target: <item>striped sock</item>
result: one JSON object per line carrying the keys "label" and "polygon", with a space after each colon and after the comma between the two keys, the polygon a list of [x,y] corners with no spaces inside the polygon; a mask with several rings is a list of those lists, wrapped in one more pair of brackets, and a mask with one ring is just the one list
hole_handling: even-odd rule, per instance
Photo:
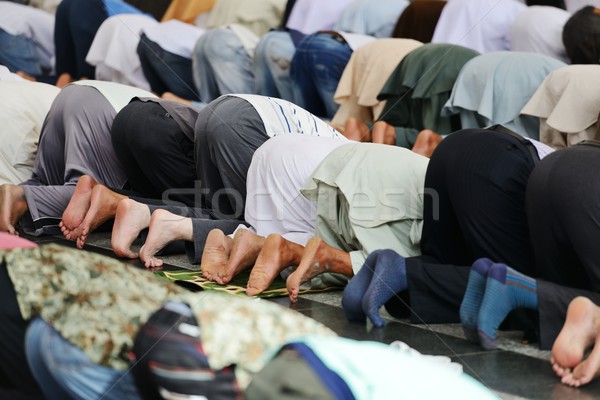
{"label": "striped sock", "polygon": [[377,260],[373,277],[365,294],[362,301],[362,307],[363,311],[371,321],[375,327],[381,327],[385,325],[385,321],[380,317],[379,310],[382,306],[398,293],[407,289],[407,276],[405,262],[405,258],[392,250],[382,250]]}
{"label": "striped sock", "polygon": [[489,258],[480,258],[473,263],[470,273],[466,291],[460,307],[460,318],[466,338],[470,341],[475,343],[479,343],[479,339],[477,327],[477,321],[480,308],[484,295],[488,270],[489,270],[493,263]]}
{"label": "striped sock", "polygon": [[478,317],[478,330],[481,346],[488,351],[497,348],[496,335],[498,328],[510,311],[520,308],[537,309],[538,305],[536,281],[534,279],[522,274],[503,264],[494,264],[488,272],[485,293],[480,309]]}

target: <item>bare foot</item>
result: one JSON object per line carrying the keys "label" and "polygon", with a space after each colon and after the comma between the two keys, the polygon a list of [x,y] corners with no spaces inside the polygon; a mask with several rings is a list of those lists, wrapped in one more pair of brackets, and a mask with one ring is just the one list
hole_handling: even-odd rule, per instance
{"label": "bare foot", "polygon": [[5,184],[0,186],[0,232],[7,232],[13,235],[19,235],[15,227],[16,224],[28,209],[26,200],[24,190],[21,186],[10,184]]}
{"label": "bare foot", "polygon": [[254,265],[265,242],[265,238],[257,235],[246,229],[239,229],[235,234],[233,241],[229,259],[224,268],[220,269],[217,273],[213,275],[213,280],[222,285],[229,283],[233,277],[237,275],[242,271]]}
{"label": "bare foot", "polygon": [[23,71],[17,71],[16,74],[22,78],[26,80],[36,82],[37,80],[35,77],[28,74]]}
{"label": "bare foot", "polygon": [[289,294],[291,302],[297,301],[300,285],[317,275],[327,272],[340,273],[349,276],[353,275],[349,254],[341,250],[331,247],[319,238],[314,237],[309,240],[306,246],[300,263],[298,267],[288,278],[286,284]]}
{"label": "bare foot", "polygon": [[115,216],[117,207],[119,202],[127,197],[114,192],[103,185],[98,184],[93,187],[90,202],[90,206],[86,214],[84,219],[74,233],[77,237],[77,248],[82,249],[90,233],[92,232],[105,222]]}
{"label": "bare foot", "polygon": [[130,199],[124,199],[119,202],[116,210],[115,219],[112,232],[111,241],[113,250],[117,256],[127,258],[138,258],[139,254],[131,250],[132,243],[137,238],[141,231],[149,226],[151,218],[150,210],[148,206]]}
{"label": "bare foot", "polygon": [[589,383],[600,375],[600,331],[598,331],[593,349],[587,358],[573,370],[572,374],[567,375],[562,378],[562,383],[574,387],[578,387]]}
{"label": "bare foot", "polygon": [[443,139],[440,135],[433,131],[428,129],[423,129],[425,130],[420,131],[418,135],[415,143],[411,150],[416,153],[424,156],[430,158],[433,153],[435,149]]}
{"label": "bare foot", "polygon": [[391,125],[384,121],[376,121],[372,128],[372,143],[378,143],[392,145],[396,145],[396,134],[395,127]]}
{"label": "bare foot", "polygon": [[173,214],[165,210],[159,209],[153,212],[150,221],[148,236],[145,243],[140,250],[140,259],[144,262],[146,267],[159,267],[163,265],[163,261],[157,258],[156,254],[168,244],[174,241],[179,240],[193,241],[193,232],[192,219]]}
{"label": "bare foot", "polygon": [[58,78],[56,84],[57,87],[61,89],[68,85],[69,84],[75,81],[75,80],[71,75],[67,73],[62,73]]}
{"label": "bare foot", "polygon": [[182,98],[170,92],[164,92],[161,97],[162,99],[174,101],[187,105],[192,105],[192,101]]}
{"label": "bare foot", "polygon": [[359,121],[355,118],[349,118],[346,122],[343,131],[345,137],[351,140],[362,142],[371,142],[371,133],[369,127],[364,123]]}
{"label": "bare foot", "polygon": [[[600,373],[600,308],[588,299],[584,297],[577,297],[570,303],[565,323],[552,348],[552,361],[553,369],[558,376],[562,378],[563,383],[573,386],[577,386],[587,383]],[[587,360],[583,361],[585,351],[595,343],[594,349]]]}
{"label": "bare foot", "polygon": [[214,229],[209,232],[206,240],[201,260],[201,269],[203,277],[210,280],[214,280],[213,277],[220,271],[226,268],[226,265],[229,259],[233,243],[233,239],[226,235],[219,229]]}
{"label": "bare foot", "polygon": [[84,175],[79,178],[73,195],[67,207],[62,215],[62,219],[59,225],[63,234],[67,240],[76,240],[75,231],[83,221],[90,206],[90,203],[93,187],[99,183],[90,176]]}

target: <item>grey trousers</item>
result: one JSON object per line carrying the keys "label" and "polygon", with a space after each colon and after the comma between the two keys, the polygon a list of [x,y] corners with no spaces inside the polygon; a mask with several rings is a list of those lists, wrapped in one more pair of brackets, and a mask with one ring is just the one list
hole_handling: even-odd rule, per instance
{"label": "grey trousers", "polygon": [[43,125],[32,177],[21,184],[24,189],[29,212],[22,220],[22,226],[26,233],[33,235],[61,233],[57,226],[72,196],[79,177],[83,175],[89,175],[99,182],[111,188],[121,189],[126,181],[126,177],[113,149],[110,134],[110,129],[116,114],[115,109],[100,92],[93,87],[70,85],[60,92],[53,103]]}

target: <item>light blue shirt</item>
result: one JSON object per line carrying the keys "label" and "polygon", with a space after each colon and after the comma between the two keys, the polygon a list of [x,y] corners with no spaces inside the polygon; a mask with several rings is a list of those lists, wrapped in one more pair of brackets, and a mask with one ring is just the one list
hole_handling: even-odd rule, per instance
{"label": "light blue shirt", "polygon": [[335,26],[334,30],[338,31],[355,33],[373,36],[379,38],[389,38],[401,14],[410,3],[408,0],[355,0],[352,4],[346,7]]}
{"label": "light blue shirt", "polygon": [[102,0],[105,6],[109,17],[111,17],[120,14],[143,14],[142,12],[133,6],[121,0]]}

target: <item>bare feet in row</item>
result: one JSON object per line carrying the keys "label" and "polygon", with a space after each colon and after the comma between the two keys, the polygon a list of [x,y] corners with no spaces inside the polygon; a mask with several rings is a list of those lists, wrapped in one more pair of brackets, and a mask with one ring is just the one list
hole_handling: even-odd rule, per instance
{"label": "bare feet in row", "polygon": [[0,232],[6,232],[13,235],[17,235],[18,233],[15,226],[28,209],[27,203],[25,197],[24,189],[20,186],[9,184],[0,185]]}
{"label": "bare feet in row", "polygon": [[75,81],[75,80],[71,75],[67,73],[62,73],[58,78],[56,84],[57,87],[61,89],[68,85],[69,84]]}
{"label": "bare feet in row", "polygon": [[204,277],[220,284],[226,284],[236,275],[247,268],[252,267],[246,291],[249,296],[255,296],[267,289],[282,270],[290,266],[298,265],[297,269],[288,277],[286,285],[292,302],[297,300],[301,284],[322,273],[327,272],[341,273],[350,276],[352,272],[349,254],[328,245],[320,239],[312,238],[305,247],[289,241],[277,234],[271,234],[265,239],[247,230],[239,230],[233,239],[226,236],[220,230],[213,230],[208,235],[201,264]]}
{"label": "bare feet in row", "polygon": [[92,232],[105,222],[115,216],[118,203],[127,197],[119,194],[112,191],[89,176],[85,176],[80,177],[74,193],[64,213],[60,224],[61,230],[67,239],[72,240],[76,240],[76,244],[79,249],[83,248],[91,232]]}
{"label": "bare feet in row", "polygon": [[140,254],[131,250],[132,244],[142,230],[148,228],[150,224],[151,218],[150,210],[148,206],[130,199],[124,199],[119,202],[116,211],[114,224],[112,232],[111,242],[113,250],[117,256],[127,258],[138,258]]}
{"label": "bare feet in row", "polygon": [[369,128],[367,125],[355,118],[348,118],[345,124],[343,131],[344,136],[349,139],[360,142],[371,142],[371,133]]}
{"label": "bare feet in row", "polygon": [[[565,323],[552,348],[552,367],[563,383],[570,386],[577,387],[588,383],[600,375],[600,308],[587,298],[583,297],[577,297],[570,303]],[[590,347],[594,347],[588,357],[584,360],[584,354]]]}
{"label": "bare feet in row", "polygon": [[146,267],[161,267],[164,262],[155,255],[170,243],[177,240],[193,241],[193,227],[191,218],[183,217],[160,209],[154,211],[150,219],[148,236],[145,243],[140,250],[140,259],[144,262]]}
{"label": "bare feet in row", "polygon": [[233,239],[225,235],[219,230],[214,230],[210,232],[207,238],[201,263],[202,273],[205,278],[221,284],[227,284],[237,275],[248,268],[252,267],[246,291],[249,296],[255,296],[267,289],[281,271],[289,266],[299,264],[303,251],[303,247],[284,239],[281,235],[275,234],[269,235],[266,239],[246,229],[239,229]]}
{"label": "bare feet in row", "polygon": [[61,222],[59,224],[61,231],[67,240],[76,240],[78,235],[78,229],[85,217],[90,207],[91,198],[93,188],[99,183],[90,176],[84,175],[79,178],[73,195],[67,207],[63,213]]}

